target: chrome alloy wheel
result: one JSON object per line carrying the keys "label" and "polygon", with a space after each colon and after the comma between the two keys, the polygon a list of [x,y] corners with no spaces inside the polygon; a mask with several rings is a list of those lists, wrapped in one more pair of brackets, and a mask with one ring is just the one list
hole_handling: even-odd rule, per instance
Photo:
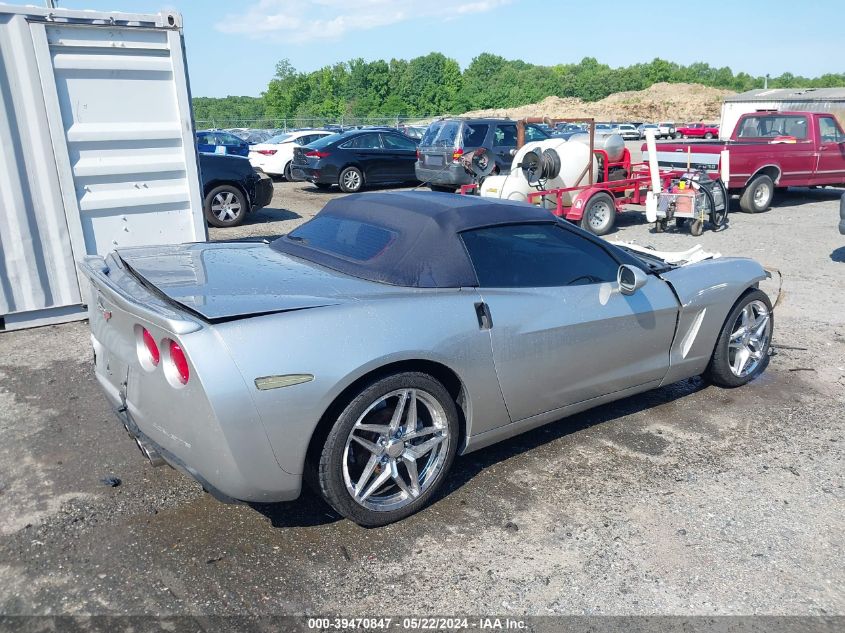
{"label": "chrome alloy wheel", "polygon": [[235,194],[229,191],[224,191],[215,195],[212,200],[211,209],[216,218],[222,222],[228,222],[237,218],[241,210],[241,205]]}
{"label": "chrome alloy wheel", "polygon": [[361,178],[360,173],[353,169],[348,169],[343,175],[343,184],[345,188],[351,191],[356,191],[361,185]]}
{"label": "chrome alloy wheel", "polygon": [[434,396],[420,389],[403,389],[388,393],[371,404],[357,420],[347,439],[343,454],[343,478],[347,490],[355,502],[369,510],[385,512],[401,508],[413,502],[435,481],[443,469],[448,453],[450,438],[446,412]]}
{"label": "chrome alloy wheel", "polygon": [[771,332],[771,320],[768,308],[762,301],[757,300],[748,303],[742,310],[733,325],[728,345],[729,349],[728,358],[731,371],[734,375],[741,378],[750,375],[759,365],[768,351]]}

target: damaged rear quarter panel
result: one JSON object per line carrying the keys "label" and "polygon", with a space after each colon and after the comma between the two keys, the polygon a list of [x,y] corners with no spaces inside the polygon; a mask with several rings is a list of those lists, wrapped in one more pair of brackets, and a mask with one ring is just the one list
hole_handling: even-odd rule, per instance
{"label": "damaged rear quarter panel", "polygon": [[717,339],[730,310],[742,294],[766,278],[766,272],[758,262],[745,258],[717,258],[677,268],[659,275],[671,285],[677,295],[681,305],[677,330],[670,354],[670,369],[662,383],[667,384],[702,373],[707,367]]}

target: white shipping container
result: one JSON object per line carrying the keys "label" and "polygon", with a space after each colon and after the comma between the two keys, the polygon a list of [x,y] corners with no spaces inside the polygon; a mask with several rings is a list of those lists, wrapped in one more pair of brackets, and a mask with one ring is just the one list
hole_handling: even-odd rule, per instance
{"label": "white shipping container", "polygon": [[206,241],[207,235],[203,214],[180,14],[141,15],[0,5],[0,329],[13,329],[85,317],[75,261],[88,254],[104,255],[118,246]]}

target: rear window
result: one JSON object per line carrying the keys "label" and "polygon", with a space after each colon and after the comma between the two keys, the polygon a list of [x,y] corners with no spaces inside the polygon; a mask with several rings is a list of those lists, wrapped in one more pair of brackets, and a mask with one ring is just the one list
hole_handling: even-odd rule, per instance
{"label": "rear window", "polygon": [[310,143],[309,147],[318,149],[330,145],[335,142],[343,138],[344,134],[331,134]]}
{"label": "rear window", "polygon": [[420,145],[430,147],[457,147],[457,142],[461,133],[462,121],[438,121],[431,124],[426,131],[421,141]]}
{"label": "rear window", "polygon": [[310,221],[302,225],[283,238],[336,256],[361,262],[371,260],[384,251],[397,237],[396,233],[388,229],[355,220],[318,215]]}
{"label": "rear window", "polygon": [[280,134],[272,137],[265,142],[268,144],[280,144],[291,138],[292,134]]}
{"label": "rear window", "polygon": [[800,140],[805,140],[808,136],[807,118],[803,116],[766,115],[762,116],[749,116],[743,120],[737,138],[774,138],[780,136],[790,136]]}
{"label": "rear window", "polygon": [[463,148],[476,148],[481,147],[486,139],[488,128],[488,124],[475,123],[477,124],[467,124],[464,126],[463,139]]}

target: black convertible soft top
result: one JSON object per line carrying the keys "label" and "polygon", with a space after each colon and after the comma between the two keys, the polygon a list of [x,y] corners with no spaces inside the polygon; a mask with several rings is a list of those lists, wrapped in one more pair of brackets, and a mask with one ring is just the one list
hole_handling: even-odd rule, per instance
{"label": "black convertible soft top", "polygon": [[478,286],[477,278],[459,233],[470,229],[518,223],[559,223],[557,219],[546,210],[523,203],[435,192],[405,191],[356,194],[330,201],[313,219],[272,243],[273,249],[356,277],[398,286],[428,288],[449,288]]}

